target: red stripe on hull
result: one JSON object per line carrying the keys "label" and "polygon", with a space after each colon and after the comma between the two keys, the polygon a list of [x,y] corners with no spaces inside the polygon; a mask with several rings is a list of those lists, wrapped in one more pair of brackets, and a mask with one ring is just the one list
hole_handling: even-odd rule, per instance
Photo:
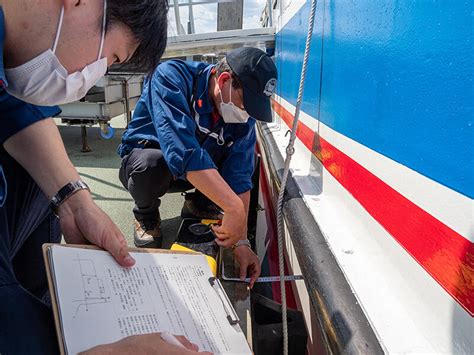
{"label": "red stripe on hull", "polygon": [[[278,242],[278,234],[276,228],[276,215],[272,200],[272,195],[270,190],[269,181],[264,168],[262,164],[260,167],[260,184],[264,206],[265,217],[267,222],[267,230],[265,238],[265,243],[268,245],[267,250],[267,258],[270,274],[272,276],[279,276]],[[286,282],[285,284],[286,290],[287,304],[288,308],[297,309],[297,305],[294,293],[290,282]],[[273,300],[278,303],[281,303],[281,295],[280,284],[275,281],[272,285]],[[285,261],[284,269],[286,276],[290,274],[287,262]],[[258,145],[257,148],[259,150]]]}
{"label": "red stripe on hull", "polygon": [[[377,222],[381,224],[414,259],[473,317],[474,315],[474,244],[450,228],[396,191],[380,179],[325,140],[299,120],[297,133],[298,137],[303,143],[322,163],[327,170],[367,211]],[[273,107],[276,113],[291,127],[294,119],[293,115],[277,102],[273,100]]]}

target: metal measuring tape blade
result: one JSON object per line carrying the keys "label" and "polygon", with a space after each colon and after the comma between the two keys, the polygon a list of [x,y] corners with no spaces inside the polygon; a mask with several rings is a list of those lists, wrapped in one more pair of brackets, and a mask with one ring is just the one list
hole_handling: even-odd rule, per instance
{"label": "metal measuring tape blade", "polygon": [[[261,277],[257,278],[255,282],[258,283],[264,283],[279,282],[280,280],[280,276],[267,276],[265,277]],[[223,274],[223,280],[225,281],[238,282],[245,282],[249,283],[251,279],[252,278],[244,278],[246,279],[242,280],[239,278],[227,277]],[[289,281],[304,280],[304,277],[301,275],[288,275],[283,277],[284,281]]]}
{"label": "metal measuring tape blade", "polygon": [[[224,281],[239,282],[245,282],[249,283],[251,279],[252,278],[246,278],[242,280],[240,278],[234,277],[226,277],[225,275],[224,264],[222,261],[221,265],[221,269],[223,282]],[[260,277],[256,279],[255,283],[261,283],[280,282],[280,276],[263,276],[265,277]],[[303,275],[288,275],[283,277],[284,281],[289,281],[304,280],[304,279]]]}

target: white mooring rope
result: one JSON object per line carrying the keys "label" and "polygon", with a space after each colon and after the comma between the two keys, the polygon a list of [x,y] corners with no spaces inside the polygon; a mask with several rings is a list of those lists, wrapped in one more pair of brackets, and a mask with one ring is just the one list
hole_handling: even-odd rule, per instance
{"label": "white mooring rope", "polygon": [[296,134],[303,94],[310,48],[317,2],[317,0],[311,0],[311,5],[305,49],[300,82],[294,118],[290,136],[289,143],[286,149],[286,154],[284,170],[279,192],[277,207],[277,220],[278,242],[279,265],[280,283],[282,309],[283,343],[283,354],[288,355],[288,335],[287,312],[285,282],[284,278],[285,274],[284,265],[284,240],[285,236],[283,214],[283,200],[286,188],[287,180],[289,172],[291,158],[294,152],[294,143],[296,138]]}

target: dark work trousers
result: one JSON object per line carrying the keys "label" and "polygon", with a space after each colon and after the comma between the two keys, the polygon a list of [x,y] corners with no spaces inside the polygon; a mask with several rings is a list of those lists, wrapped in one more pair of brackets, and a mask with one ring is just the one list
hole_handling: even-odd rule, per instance
{"label": "dark work trousers", "polygon": [[171,174],[160,149],[152,148],[140,149],[142,148],[135,148],[127,155],[123,157],[121,167],[119,173],[119,178],[125,188],[129,191],[135,202],[135,206],[133,210],[136,219],[141,221],[145,220],[150,221],[157,219],[160,203],[160,198],[167,192],[173,192],[186,191],[194,187],[188,182],[180,179],[174,180]]}
{"label": "dark work trousers", "polygon": [[54,354],[58,352],[58,345],[55,329],[52,310],[45,300],[47,293],[47,281],[42,253],[42,243],[59,242],[61,236],[58,219],[51,213],[48,200],[26,171],[7,154],[4,150],[0,148],[0,158],[7,181],[7,196],[4,205],[0,207],[0,354]]}

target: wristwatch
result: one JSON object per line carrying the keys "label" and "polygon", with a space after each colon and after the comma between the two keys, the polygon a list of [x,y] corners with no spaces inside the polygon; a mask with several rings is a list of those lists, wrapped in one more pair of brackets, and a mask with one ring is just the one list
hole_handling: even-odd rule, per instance
{"label": "wristwatch", "polygon": [[57,215],[57,211],[61,204],[74,194],[79,191],[85,189],[90,191],[89,187],[84,181],[79,180],[68,183],[64,186],[52,197],[50,205],[54,213]]}
{"label": "wristwatch", "polygon": [[244,239],[236,242],[232,247],[233,250],[238,247],[242,246],[246,246],[251,249],[251,244],[249,240],[248,239]]}

